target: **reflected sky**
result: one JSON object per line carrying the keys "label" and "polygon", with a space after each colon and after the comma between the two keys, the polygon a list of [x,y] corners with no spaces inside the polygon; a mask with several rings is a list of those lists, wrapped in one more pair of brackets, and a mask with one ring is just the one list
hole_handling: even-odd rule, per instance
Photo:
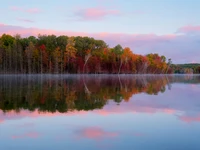
{"label": "reflected sky", "polygon": [[147,150],[160,149],[164,150],[191,149],[195,150],[200,148],[199,140],[200,134],[200,102],[199,98],[200,86],[200,76],[149,76],[133,76],[129,75],[113,76],[104,76],[99,76],[0,76],[0,141],[4,144],[0,144],[0,149],[19,149],[24,150],[31,147],[33,149],[90,149],[132,149]]}

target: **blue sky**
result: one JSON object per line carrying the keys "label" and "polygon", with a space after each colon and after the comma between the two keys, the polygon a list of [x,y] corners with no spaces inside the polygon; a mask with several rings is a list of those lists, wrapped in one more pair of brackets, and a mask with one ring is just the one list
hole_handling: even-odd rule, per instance
{"label": "blue sky", "polygon": [[200,44],[198,40],[200,36],[200,17],[197,15],[200,14],[200,0],[131,0],[127,1],[121,0],[76,0],[72,1],[66,0],[41,0],[29,0],[5,1],[1,0],[0,11],[0,34],[6,33],[11,34],[19,33],[23,36],[42,34],[54,34],[58,35],[62,34],[86,36],[92,36],[99,39],[105,40],[111,47],[120,44],[131,48],[136,53],[145,54],[155,52],[173,59],[175,63],[200,62],[200,58],[198,58]]}

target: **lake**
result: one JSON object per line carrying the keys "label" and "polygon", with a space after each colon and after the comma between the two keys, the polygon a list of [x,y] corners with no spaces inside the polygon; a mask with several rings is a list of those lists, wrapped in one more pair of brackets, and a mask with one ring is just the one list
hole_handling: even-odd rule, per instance
{"label": "lake", "polygon": [[64,150],[68,149],[73,150],[108,150],[112,149],[117,150],[131,149],[138,150],[200,150],[200,145],[199,141],[200,135],[200,76],[196,75],[105,75],[0,75],[0,150],[25,150],[29,149],[40,150],[53,150],[55,149]]}

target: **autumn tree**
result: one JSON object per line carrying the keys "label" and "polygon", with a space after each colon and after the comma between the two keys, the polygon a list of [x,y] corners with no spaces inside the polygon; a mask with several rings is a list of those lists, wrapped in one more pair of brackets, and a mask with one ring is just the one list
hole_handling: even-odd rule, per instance
{"label": "autumn tree", "polygon": [[74,47],[75,45],[74,37],[70,37],[68,40],[65,51],[64,56],[64,66],[67,66],[67,73],[69,73],[70,69],[70,61],[71,61],[76,58],[76,55],[77,49]]}
{"label": "autumn tree", "polygon": [[[37,37],[31,36],[23,38],[18,35],[13,36],[4,34],[0,38],[0,72],[4,73],[61,73],[67,72],[68,73],[114,73],[112,74],[129,73],[133,74],[140,73],[140,74],[149,73],[157,74],[164,73],[172,73],[171,65],[170,61],[166,62],[166,56],[160,56],[157,54],[150,54],[143,56],[144,55],[134,54],[129,47],[123,49],[119,44],[112,48],[109,47],[104,41],[95,39],[90,37],[69,37],[64,35],[56,37],[55,35],[38,35]],[[194,73],[198,72],[198,68],[193,66]]]}
{"label": "autumn tree", "polygon": [[57,47],[54,52],[53,54],[54,58],[53,56],[54,60],[55,68],[54,69],[54,73],[59,73],[59,64],[61,63],[62,59],[61,55],[61,51],[59,47]]}
{"label": "autumn tree", "polygon": [[68,36],[67,36],[61,35],[63,36],[60,36],[56,38],[57,44],[57,45],[60,49],[60,73],[62,74],[64,70],[64,54],[65,52],[68,39]]}

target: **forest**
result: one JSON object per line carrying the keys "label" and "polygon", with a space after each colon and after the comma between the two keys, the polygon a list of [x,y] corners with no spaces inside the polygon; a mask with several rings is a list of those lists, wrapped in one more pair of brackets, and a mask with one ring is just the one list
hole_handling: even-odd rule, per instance
{"label": "forest", "polygon": [[200,64],[196,63],[191,63],[187,64],[172,64],[171,66],[172,71],[173,69],[173,73],[178,74],[200,74]]}
{"label": "forest", "polygon": [[111,48],[102,40],[97,40],[91,37],[69,37],[64,35],[60,36],[50,35],[38,35],[38,37],[31,36],[23,38],[19,35],[12,36],[7,34],[3,34],[0,38],[0,74],[167,74],[172,73],[171,64],[171,59],[166,60],[166,56],[159,56],[159,54],[150,54],[144,55],[136,54],[128,47],[123,48],[119,44],[112,48]]}

